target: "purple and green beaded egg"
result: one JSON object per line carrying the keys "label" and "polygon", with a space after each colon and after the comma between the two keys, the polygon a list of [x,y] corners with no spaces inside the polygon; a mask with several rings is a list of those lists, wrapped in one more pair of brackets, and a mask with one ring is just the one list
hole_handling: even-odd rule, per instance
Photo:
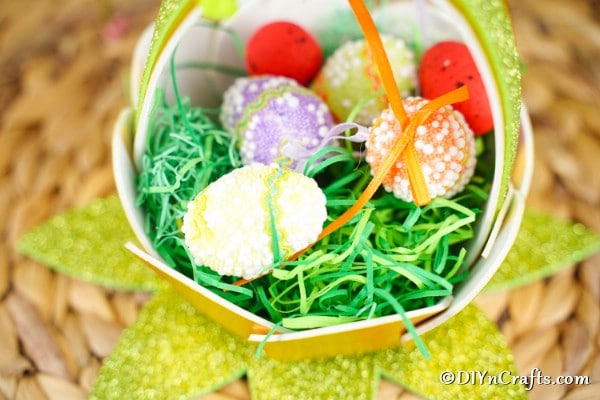
{"label": "purple and green beaded egg", "polygon": [[266,77],[240,78],[226,91],[222,108],[221,119],[225,127],[238,137],[240,144],[240,154],[244,164],[258,163],[269,164],[275,162],[293,167],[296,163],[293,157],[285,152],[284,148],[300,148],[305,152],[311,152],[319,147],[334,123],[333,118],[327,105],[310,90],[299,85],[292,79],[269,76]]}

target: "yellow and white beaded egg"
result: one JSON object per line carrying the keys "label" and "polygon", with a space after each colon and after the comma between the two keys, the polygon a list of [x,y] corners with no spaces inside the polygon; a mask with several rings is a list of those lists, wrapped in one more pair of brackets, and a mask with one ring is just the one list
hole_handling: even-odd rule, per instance
{"label": "yellow and white beaded egg", "polygon": [[274,165],[252,164],[233,171],[210,184],[189,203],[187,212],[183,220],[182,230],[185,236],[185,243],[197,264],[207,266],[221,275],[229,275],[252,279],[266,272],[277,261],[284,260],[315,241],[320,233],[327,214],[325,206],[326,198],[314,180],[292,170]]}

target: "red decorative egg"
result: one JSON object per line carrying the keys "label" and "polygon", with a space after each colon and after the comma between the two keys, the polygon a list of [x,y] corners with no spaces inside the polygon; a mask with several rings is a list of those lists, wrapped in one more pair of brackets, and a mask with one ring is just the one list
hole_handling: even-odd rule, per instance
{"label": "red decorative egg", "polygon": [[444,41],[436,44],[427,50],[423,55],[419,70],[419,77],[422,96],[430,100],[466,84],[470,94],[469,100],[453,105],[454,109],[461,112],[475,135],[481,135],[490,132],[493,128],[493,118],[486,91],[479,72],[469,50],[465,44],[453,41]]}
{"label": "red decorative egg", "polygon": [[284,21],[270,23],[263,26],[255,32],[248,42],[246,49],[246,67],[249,75],[261,75],[266,74],[283,76],[292,78],[304,85],[308,85],[319,71],[323,61],[323,56],[320,46],[310,33],[296,24]]}

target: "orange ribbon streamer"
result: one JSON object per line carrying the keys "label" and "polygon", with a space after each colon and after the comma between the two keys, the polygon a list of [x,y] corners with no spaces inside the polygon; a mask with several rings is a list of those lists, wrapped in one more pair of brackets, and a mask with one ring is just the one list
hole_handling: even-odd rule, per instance
{"label": "orange ribbon streamer", "polygon": [[408,118],[403,107],[402,99],[396,85],[394,76],[380,36],[368,10],[362,0],[349,0],[350,5],[362,29],[380,74],[385,92],[393,112],[403,129]]}
{"label": "orange ribbon streamer", "polygon": [[[379,34],[368,10],[362,0],[348,0],[363,31],[379,70],[383,85],[391,108],[402,129],[402,133],[393,145],[369,183],[354,204],[335,220],[324,228],[315,242],[291,256],[287,261],[293,261],[310,249],[317,242],[343,226],[355,216],[368,202],[374,195],[388,173],[401,155],[404,159],[407,167],[413,200],[419,206],[426,204],[431,201],[413,140],[417,127],[423,124],[433,112],[444,106],[468,100],[469,94],[467,86],[462,86],[431,101],[421,108],[410,119],[406,114],[401,97],[396,85],[395,79]],[[234,284],[240,286],[253,280],[241,279]]]}
{"label": "orange ribbon streamer", "polygon": [[[408,120],[397,86],[390,63],[385,51],[381,38],[373,20],[366,6],[362,0],[349,0],[350,5],[363,31],[366,40],[372,53],[380,75],[390,106],[404,133],[404,137],[413,132],[406,132]],[[401,153],[407,165],[409,179],[412,196],[415,203],[420,206],[427,204],[431,201],[414,145],[412,140],[409,140],[408,144]]]}
{"label": "orange ribbon streamer", "polygon": [[[325,227],[319,236],[317,241],[332,233],[343,226],[359,212],[367,203],[372,197],[382,183],[385,177],[400,155],[405,155],[408,148],[414,151],[413,138],[417,127],[423,124],[433,112],[446,105],[467,100],[469,97],[468,89],[465,85],[445,94],[431,101],[421,108],[415,114],[410,120],[402,135],[396,140],[389,153],[384,159],[377,172],[354,204],[335,220]],[[292,261],[312,247],[311,245],[293,255],[289,260]],[[415,150],[414,154],[415,160],[417,155]],[[418,169],[420,172],[420,165]]]}
{"label": "orange ribbon streamer", "polygon": [[[403,132],[394,144],[365,189],[354,204],[340,216],[325,228],[318,237],[317,241],[332,233],[344,225],[358,213],[373,196],[396,161],[402,155],[407,166],[411,190],[415,204],[421,206],[431,201],[414,144],[414,135],[418,126],[423,124],[432,113],[443,106],[467,100],[469,96],[467,86],[462,86],[431,101],[415,113],[409,120],[404,109],[401,97],[396,85],[395,79],[379,34],[368,10],[362,0],[348,0],[363,31],[379,70],[384,88],[394,115],[402,127]],[[293,255],[290,260],[295,259],[309,249],[312,245]]]}

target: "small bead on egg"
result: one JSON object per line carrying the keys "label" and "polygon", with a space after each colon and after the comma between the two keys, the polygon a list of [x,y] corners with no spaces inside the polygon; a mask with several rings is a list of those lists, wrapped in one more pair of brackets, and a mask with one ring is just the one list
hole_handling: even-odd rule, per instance
{"label": "small bead on egg", "polygon": [[[431,114],[424,124],[417,126],[413,141],[428,190],[431,198],[440,197],[449,198],[463,190],[473,174],[476,162],[474,134],[467,124],[461,113],[456,111],[450,106],[444,106]],[[402,134],[401,128],[391,109],[388,108],[381,113],[370,130],[369,138],[366,144],[367,151],[366,160],[370,165],[374,175],[398,137]],[[408,173],[404,160],[401,155],[384,179],[383,184],[385,189],[392,192],[397,198],[407,201],[413,201]],[[404,105],[408,118],[413,115],[429,101],[418,97],[410,97],[404,100]]]}
{"label": "small bead on egg", "polygon": [[[341,121],[346,121],[349,115],[359,103],[376,93],[383,90],[383,85],[380,78],[378,70],[365,39],[346,43],[337,49],[327,60],[312,86],[313,90],[327,102],[333,114]],[[387,55],[389,59],[398,88],[403,96],[409,95],[416,85],[416,68],[413,53],[404,42],[400,39],[382,35],[382,41]],[[354,122],[364,125],[370,125],[383,109],[387,107],[387,100],[383,94],[370,101],[360,109]]]}
{"label": "small bead on egg", "polygon": [[279,256],[283,260],[314,242],[320,233],[327,214],[325,206],[326,198],[314,180],[294,171],[274,165],[253,164],[235,170],[211,183],[188,204],[188,210],[183,220],[182,230],[185,236],[185,243],[197,264],[207,266],[222,275],[230,275],[251,279],[264,273],[276,260],[273,250],[274,236],[271,227],[275,225]]}

